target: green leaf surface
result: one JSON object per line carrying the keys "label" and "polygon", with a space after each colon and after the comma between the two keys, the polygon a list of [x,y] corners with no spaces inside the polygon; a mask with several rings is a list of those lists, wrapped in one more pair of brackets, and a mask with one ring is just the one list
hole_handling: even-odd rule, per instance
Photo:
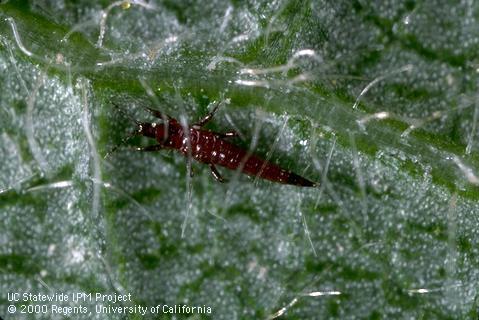
{"label": "green leaf surface", "polygon": [[[355,1],[130,1],[120,2],[98,1],[2,1],[0,9],[0,316],[8,319],[9,305],[15,305],[18,318],[62,318],[69,311],[53,312],[53,302],[47,302],[48,313],[21,314],[22,305],[39,305],[33,301],[9,301],[9,293],[66,293],[71,299],[55,305],[86,308],[88,314],[70,314],[71,318],[116,319],[259,319],[276,318],[300,319],[477,318],[479,201],[479,105],[477,101],[478,7],[475,2]],[[176,152],[138,153],[124,146],[104,160],[104,156],[135,128],[129,116],[145,122],[153,119],[144,107],[154,107],[189,124],[206,115],[216,101],[222,106],[207,128],[217,131],[237,130],[236,144],[320,184],[319,188],[301,188],[250,178],[235,171],[220,170],[229,182],[215,183],[207,166],[193,162],[191,178],[184,158]],[[163,305],[211,308],[211,312],[164,312]],[[130,295],[129,302],[97,301],[95,294]],[[92,301],[71,301],[74,293],[93,293]],[[98,310],[99,306],[127,308],[124,314]],[[134,137],[127,145],[147,145],[153,142]],[[149,310],[142,316],[138,305]]]}

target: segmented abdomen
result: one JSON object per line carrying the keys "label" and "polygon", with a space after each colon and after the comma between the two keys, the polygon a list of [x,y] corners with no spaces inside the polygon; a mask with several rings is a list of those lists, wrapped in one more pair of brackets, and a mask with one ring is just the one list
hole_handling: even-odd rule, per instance
{"label": "segmented abdomen", "polygon": [[[218,165],[233,170],[241,169],[242,172],[253,176],[258,176],[264,179],[286,184],[290,184],[304,186],[314,186],[314,183],[292,172],[283,169],[277,165],[266,161],[255,155],[230,143],[212,132],[201,130],[191,129],[190,134],[191,156],[196,160],[205,163]],[[182,151],[186,156],[188,154],[186,145]]]}

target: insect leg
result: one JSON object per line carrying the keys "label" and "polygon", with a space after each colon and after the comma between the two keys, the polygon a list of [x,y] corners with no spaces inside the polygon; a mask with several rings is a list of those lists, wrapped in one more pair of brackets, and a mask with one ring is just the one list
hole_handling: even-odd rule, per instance
{"label": "insect leg", "polygon": [[157,145],[153,145],[145,147],[139,147],[135,148],[136,151],[145,152],[159,151],[160,150],[164,148],[163,145],[159,144]]}
{"label": "insect leg", "polygon": [[221,176],[221,175],[218,171],[214,164],[210,164],[209,167],[210,165],[211,172],[216,181],[223,183],[227,181]]}
{"label": "insect leg", "polygon": [[198,122],[193,125],[193,126],[197,127],[201,127],[203,126],[212,119],[218,109],[220,105],[220,103],[217,103],[216,105],[210,113],[209,113],[202,119]]}

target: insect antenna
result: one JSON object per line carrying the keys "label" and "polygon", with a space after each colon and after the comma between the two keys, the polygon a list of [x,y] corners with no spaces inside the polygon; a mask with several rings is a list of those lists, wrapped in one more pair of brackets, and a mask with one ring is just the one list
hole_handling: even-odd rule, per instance
{"label": "insect antenna", "polygon": [[130,139],[137,135],[137,132],[135,131],[133,132],[132,132],[124,138],[123,138],[119,144],[113,147],[110,151],[105,154],[104,159],[105,160],[115,152],[122,146],[126,144]]}
{"label": "insect antenna", "polygon": [[125,117],[129,119],[133,122],[138,125],[140,125],[140,122],[132,117],[132,116],[124,111],[120,106],[115,103],[112,103],[113,105],[117,110],[120,113]]}
{"label": "insect antenna", "polygon": [[[120,147],[124,145],[132,138],[138,134],[138,131],[134,131],[122,139],[120,143],[114,147],[108,152],[106,154],[104,157],[105,160],[112,154],[117,151]],[[129,119],[137,125],[140,125],[141,123],[123,110],[120,106],[113,102],[112,104],[117,110],[120,113],[125,117]]]}

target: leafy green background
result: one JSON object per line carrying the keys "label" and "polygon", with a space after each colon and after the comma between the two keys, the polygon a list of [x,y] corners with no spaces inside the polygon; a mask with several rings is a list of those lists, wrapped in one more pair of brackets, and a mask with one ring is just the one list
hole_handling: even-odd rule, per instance
{"label": "leafy green background", "polygon": [[[111,1],[4,1],[0,6],[0,213],[0,315],[8,320],[6,292],[73,292],[132,293],[132,305],[184,304],[212,306],[212,315],[176,315],[176,318],[247,319],[273,317],[279,310],[290,319],[477,318],[479,176],[477,79],[479,30],[479,8],[476,2],[420,1],[152,1],[149,8],[134,2],[128,9],[117,6],[108,11],[102,45],[98,45],[101,13]],[[123,148],[104,161],[103,156],[132,130],[132,121],[112,107],[113,102],[137,119],[152,119],[141,106],[154,106],[179,119],[193,121],[206,114],[214,100],[224,103],[209,128],[223,132],[233,127],[241,134],[238,144],[322,184],[320,189],[309,189],[258,181],[222,169],[229,182],[221,185],[212,180],[207,166],[193,164],[194,178],[188,179],[185,159],[173,152],[139,153]],[[123,319],[92,313],[92,319]],[[270,71],[252,76],[244,69]],[[42,315],[17,315],[11,318],[38,318]],[[143,139],[134,139],[131,144],[148,144]],[[276,66],[291,67],[274,73]],[[314,54],[294,58],[298,52]],[[181,236],[183,223],[187,214],[185,233]]]}

